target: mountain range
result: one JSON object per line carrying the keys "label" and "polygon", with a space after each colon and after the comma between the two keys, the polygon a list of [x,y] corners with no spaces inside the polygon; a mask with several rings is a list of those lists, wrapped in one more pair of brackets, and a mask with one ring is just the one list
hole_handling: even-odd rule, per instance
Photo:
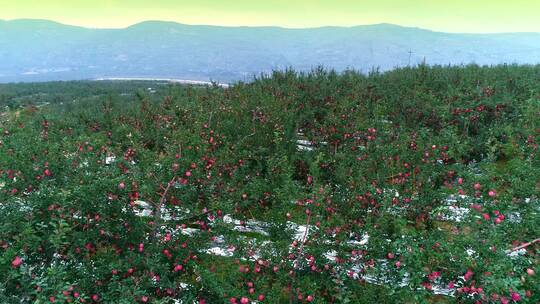
{"label": "mountain range", "polygon": [[275,27],[230,27],[191,25],[159,21],[147,21],[122,29],[92,29],[67,25],[45,20],[21,19],[9,21],[0,20],[0,82],[64,80],[124,77],[169,78],[231,82],[239,80],[248,81],[256,75],[278,69],[293,68],[300,71],[311,70],[319,65],[339,71],[354,69],[365,73],[376,67],[382,71],[423,62],[429,64],[454,65],[469,64],[490,65],[506,63],[527,64],[540,64],[540,33],[464,34],[446,33],[389,24],[382,24],[347,27],[326,27],[303,29],[291,29]]}

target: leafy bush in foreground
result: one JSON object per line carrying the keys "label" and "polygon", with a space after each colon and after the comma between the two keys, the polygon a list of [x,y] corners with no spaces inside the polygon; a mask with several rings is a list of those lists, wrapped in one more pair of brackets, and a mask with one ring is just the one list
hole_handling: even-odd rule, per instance
{"label": "leafy bush in foreground", "polygon": [[53,103],[42,107],[27,106],[2,114],[0,147],[0,301],[4,303],[137,303],[252,303],[364,303],[383,302],[500,303],[540,301],[539,243],[531,242],[540,238],[540,159],[537,147],[540,140],[540,67],[419,67],[365,76],[352,72],[340,74],[319,70],[303,75],[289,70],[227,88],[172,87],[159,102],[144,92],[131,96],[129,101],[116,95],[82,99],[70,104]]}

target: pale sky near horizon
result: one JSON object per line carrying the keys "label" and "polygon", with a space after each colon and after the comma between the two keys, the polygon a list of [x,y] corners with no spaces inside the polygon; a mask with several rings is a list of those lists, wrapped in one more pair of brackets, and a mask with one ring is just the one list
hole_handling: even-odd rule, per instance
{"label": "pale sky near horizon", "polygon": [[146,20],[163,20],[191,24],[200,24],[234,26],[278,26],[296,28],[327,26],[349,26],[382,23],[390,23],[447,32],[491,33],[496,32],[540,32],[540,0],[354,0],[180,0],[0,0],[0,19],[8,20],[26,18],[52,20],[67,24],[96,28],[121,28]]}

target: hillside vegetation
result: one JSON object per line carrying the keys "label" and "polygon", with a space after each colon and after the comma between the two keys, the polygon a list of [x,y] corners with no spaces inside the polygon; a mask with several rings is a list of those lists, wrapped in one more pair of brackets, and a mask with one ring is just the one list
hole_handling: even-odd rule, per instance
{"label": "hillside vegetation", "polygon": [[540,67],[512,66],[420,67],[364,75],[352,72],[336,73],[319,69],[302,75],[292,71],[277,72],[249,83],[237,83],[229,88],[185,86],[148,82],[73,82],[0,85],[1,114],[0,135],[0,303],[403,303],[540,303],[540,205]]}

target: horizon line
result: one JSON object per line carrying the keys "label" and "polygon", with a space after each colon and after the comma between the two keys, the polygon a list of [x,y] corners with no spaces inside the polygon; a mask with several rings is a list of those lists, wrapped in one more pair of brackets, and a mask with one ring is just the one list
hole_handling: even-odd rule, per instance
{"label": "horizon line", "polygon": [[361,24],[348,26],[338,25],[329,25],[310,27],[288,27],[276,25],[228,25],[206,24],[190,24],[172,20],[164,20],[150,19],[141,21],[122,27],[91,27],[66,23],[50,19],[32,18],[24,18],[6,19],[0,18],[0,22],[34,21],[42,21],[59,24],[60,25],[92,30],[124,30],[141,24],[153,22],[160,23],[172,23],[177,25],[194,26],[200,26],[226,28],[273,28],[287,30],[307,30],[312,29],[335,28],[351,29],[351,28],[387,25],[410,29],[414,29],[438,33],[462,35],[489,35],[512,34],[540,34],[540,32],[530,31],[504,32],[451,32],[434,30],[420,27],[385,22],[368,24]]}

